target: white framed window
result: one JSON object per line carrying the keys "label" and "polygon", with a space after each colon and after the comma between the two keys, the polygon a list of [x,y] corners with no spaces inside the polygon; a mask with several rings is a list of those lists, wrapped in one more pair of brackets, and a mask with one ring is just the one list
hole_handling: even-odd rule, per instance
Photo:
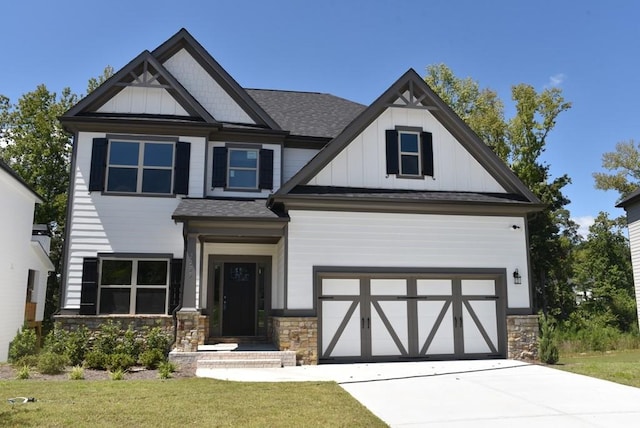
{"label": "white framed window", "polygon": [[174,143],[169,142],[111,140],[109,144],[106,173],[106,192],[123,193],[171,194],[173,189],[174,151]]}
{"label": "white framed window", "polygon": [[399,153],[399,175],[404,176],[422,176],[421,166],[420,133],[414,132],[401,131],[398,133],[399,141],[398,147]]}
{"label": "white framed window", "polygon": [[227,187],[230,189],[258,189],[259,185],[259,149],[235,148],[230,147],[228,150],[227,181]]}
{"label": "white framed window", "polygon": [[139,258],[135,259],[117,258],[103,258],[100,260],[99,277],[98,314],[167,314],[169,294],[170,270],[170,260],[159,258]]}

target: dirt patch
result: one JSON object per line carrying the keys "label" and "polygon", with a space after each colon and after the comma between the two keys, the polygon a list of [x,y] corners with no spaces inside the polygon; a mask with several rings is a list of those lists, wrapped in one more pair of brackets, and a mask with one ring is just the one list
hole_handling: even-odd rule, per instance
{"label": "dirt patch", "polygon": [[[133,367],[126,372],[124,376],[124,380],[150,380],[155,379],[160,380],[159,374],[159,370],[149,370],[142,367]],[[30,378],[26,381],[49,380],[59,381],[68,380],[72,368],[67,368],[65,372],[55,375],[47,375],[38,373],[36,369],[30,369]],[[84,369],[84,380],[110,380],[109,372],[101,370]],[[0,380],[12,380],[17,378],[17,370],[9,364],[0,364]],[[172,373],[172,378],[181,378],[192,377],[195,375],[188,371],[183,371],[179,369]]]}

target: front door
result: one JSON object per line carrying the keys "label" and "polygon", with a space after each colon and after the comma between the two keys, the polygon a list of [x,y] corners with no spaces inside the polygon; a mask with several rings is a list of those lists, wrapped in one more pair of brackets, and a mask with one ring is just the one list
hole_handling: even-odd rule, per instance
{"label": "front door", "polygon": [[222,334],[225,336],[254,336],[256,333],[256,312],[257,314],[256,302],[257,286],[256,263],[224,263],[224,282],[222,300]]}

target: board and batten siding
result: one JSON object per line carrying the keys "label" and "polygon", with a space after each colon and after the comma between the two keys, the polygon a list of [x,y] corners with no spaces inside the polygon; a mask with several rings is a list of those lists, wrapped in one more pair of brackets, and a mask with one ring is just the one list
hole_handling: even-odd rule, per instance
{"label": "board and batten siding", "polygon": [[288,181],[318,153],[318,150],[313,149],[293,148],[287,148],[286,146],[283,150],[282,181],[284,183]]}
{"label": "board and batten siding", "polygon": [[0,211],[0,220],[3,225],[0,242],[0,362],[6,361],[9,345],[24,322],[25,305],[29,265],[34,256],[31,247],[31,235],[36,197],[4,169],[0,169],[0,198],[3,207]]}
{"label": "board and batten siding", "polygon": [[[347,212],[289,210],[290,221],[288,225],[287,296],[288,309],[313,309],[313,266],[347,267],[416,268],[505,268],[507,273],[508,308],[529,308],[529,299],[527,253],[524,218],[520,217],[505,217]],[[517,268],[522,276],[522,284],[515,285],[509,275]]]}
{"label": "board and batten siding", "polygon": [[[504,189],[438,121],[430,112],[425,110],[391,107],[386,110],[360,134],[311,180],[307,184],[323,186],[339,186],[390,189],[427,190],[436,191],[468,191],[505,193]],[[385,130],[395,129],[396,126],[417,127],[433,135],[434,177],[427,176],[422,179],[408,179],[386,174],[386,147]]]}
{"label": "board and batten siding", "polygon": [[[66,277],[65,293],[63,307],[67,309],[79,309],[82,277],[82,262],[85,257],[95,257],[99,252],[108,253],[155,253],[172,254],[177,258],[183,258],[183,244],[182,225],[174,222],[171,217],[180,201],[180,197],[156,197],[129,195],[110,195],[99,192],[88,192],[88,186],[90,173],[92,144],[94,138],[105,138],[105,133],[83,133],[79,134],[76,143],[76,162],[73,177],[73,189],[71,215],[68,221],[69,239],[66,244],[67,260],[65,273]],[[177,137],[179,141],[191,142],[189,197],[203,197],[203,186],[205,139],[194,137]]]}
{"label": "board and batten siding", "polygon": [[639,203],[624,207],[627,213],[628,225],[628,229],[630,244],[631,259],[633,268],[633,275],[638,317],[640,325],[640,203]]}
{"label": "board and batten siding", "polygon": [[[267,256],[271,257],[271,288],[272,292],[271,303],[273,309],[282,308],[282,304],[277,303],[284,298],[277,298],[278,293],[282,294],[284,288],[283,269],[281,268],[283,252],[282,247],[283,238],[276,244],[253,244],[231,243],[204,243],[202,248],[203,254],[203,265],[202,272],[208,272],[211,267],[209,265],[209,255],[218,256]],[[200,307],[204,307],[207,300],[208,284],[203,280],[201,290]],[[203,273],[203,278],[208,278],[209,274]]]}
{"label": "board and batten siding", "polygon": [[146,86],[145,87],[129,86],[123,89],[116,95],[108,101],[97,110],[100,113],[148,114],[180,116],[190,116],[184,109],[173,97],[166,89]]}
{"label": "board and batten siding", "polygon": [[249,116],[236,102],[209,74],[192,56],[187,50],[181,49],[166,61],[162,64],[206,110],[218,121],[225,122],[253,124],[255,123]]}

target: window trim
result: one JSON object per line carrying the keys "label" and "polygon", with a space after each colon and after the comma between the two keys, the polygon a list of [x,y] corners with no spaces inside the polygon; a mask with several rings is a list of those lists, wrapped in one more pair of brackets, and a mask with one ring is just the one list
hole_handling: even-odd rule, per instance
{"label": "window trim", "polygon": [[[138,256],[125,254],[119,255],[110,254],[106,256],[99,256],[97,279],[96,313],[99,315],[129,315],[133,316],[142,315],[167,315],[169,310],[170,298],[171,276],[171,257],[162,255],[150,255]],[[137,281],[138,265],[140,261],[162,261],[166,263],[167,271],[164,285],[138,285]],[[155,314],[141,313],[136,313],[136,307],[138,292],[139,289],[164,289],[165,293],[164,312]],[[129,304],[129,311],[124,314],[104,312],[101,311],[101,303],[102,289],[130,289]],[[130,284],[102,284],[102,274],[104,266],[104,262],[109,260],[128,261],[132,261]]]}
{"label": "window trim", "polygon": [[[226,183],[225,190],[242,191],[260,191],[260,175],[259,177],[260,169],[260,151],[261,147],[244,147],[231,145],[226,147],[227,149],[227,160]],[[232,151],[254,152],[256,155],[256,168],[242,167],[231,167],[231,155]],[[255,183],[254,187],[249,187],[231,186],[230,183],[231,179],[230,175],[232,170],[249,171],[255,171]]]}
{"label": "window trim", "polygon": [[[416,178],[423,179],[422,156],[422,151],[421,147],[422,141],[422,136],[420,131],[415,130],[397,129],[398,135],[398,172],[397,176],[400,178]],[[415,174],[403,173],[403,164],[402,159],[403,155],[417,157],[418,165],[418,172]],[[402,134],[415,135],[417,138],[417,152],[406,152],[402,150]]]}
{"label": "window trim", "polygon": [[[160,196],[174,196],[176,153],[176,140],[151,139],[124,137],[107,137],[107,150],[105,162],[105,181],[104,194],[123,195]],[[109,190],[109,176],[112,167],[117,168],[136,169],[136,190],[132,192],[124,191]],[[171,145],[172,148],[171,161],[171,166],[144,166],[144,150],[147,144]],[[168,170],[171,174],[171,178],[168,192],[143,192],[144,174],[144,170]],[[127,143],[138,144],[138,162],[137,166],[130,165],[112,164],[110,162],[112,146],[115,143]]]}

